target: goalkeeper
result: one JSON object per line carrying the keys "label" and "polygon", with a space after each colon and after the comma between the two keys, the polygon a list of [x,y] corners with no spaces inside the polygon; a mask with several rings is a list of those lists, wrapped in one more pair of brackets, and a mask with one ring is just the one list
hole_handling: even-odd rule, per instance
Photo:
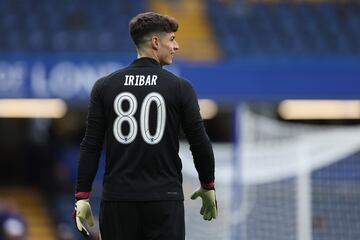
{"label": "goalkeeper", "polygon": [[129,23],[130,34],[136,46],[138,57],[128,66],[98,80],[93,87],[88,111],[86,132],[80,146],[80,157],[78,165],[75,199],[76,198],[74,217],[77,229],[87,237],[89,233],[87,227],[94,224],[89,200],[93,181],[97,171],[99,158],[104,140],[106,138],[106,160],[99,220],[101,237],[105,240],[144,240],[148,239],[167,240],[185,240],[184,199],[182,185],[181,160],[178,155],[179,147],[179,129],[182,128],[189,142],[195,165],[199,175],[200,185],[190,198],[202,198],[202,206],[200,212],[205,220],[216,219],[217,211],[214,183],[214,157],[212,147],[200,115],[197,97],[191,83],[167,71],[161,67],[172,63],[173,57],[179,46],[175,39],[178,23],[174,18],[150,12],[137,15]]}

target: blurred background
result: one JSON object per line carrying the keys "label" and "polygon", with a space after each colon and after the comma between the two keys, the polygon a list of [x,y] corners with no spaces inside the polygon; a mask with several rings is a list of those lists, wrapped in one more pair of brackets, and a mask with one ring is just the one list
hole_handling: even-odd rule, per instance
{"label": "blurred background", "polygon": [[[200,202],[189,201],[190,192],[199,185],[188,146],[183,135],[180,154],[183,161],[187,240],[194,240],[349,240],[360,239],[360,0],[105,0],[101,1],[89,0],[0,0],[0,240],[23,240],[81,239],[74,226],[71,217],[74,204],[74,184],[80,144],[85,130],[85,121],[90,90],[97,79],[117,69],[128,65],[136,56],[128,31],[128,22],[136,14],[146,11],[153,11],[174,16],[181,24],[176,38],[181,46],[175,62],[166,68],[176,74],[191,80],[199,96],[202,115],[214,147],[216,159],[216,176],[219,216],[214,222],[204,222],[199,214]],[[91,197],[93,210],[97,216],[100,201],[104,160],[103,156]],[[98,239],[98,226],[92,228],[92,239]]]}

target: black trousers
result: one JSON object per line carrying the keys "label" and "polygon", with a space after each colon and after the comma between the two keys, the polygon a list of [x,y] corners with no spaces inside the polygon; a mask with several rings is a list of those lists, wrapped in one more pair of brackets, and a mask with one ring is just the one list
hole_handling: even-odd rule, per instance
{"label": "black trousers", "polygon": [[185,231],[184,208],[183,201],[165,201],[143,202],[130,202],[108,201],[102,201],[100,208],[100,229],[102,240],[185,240]]}

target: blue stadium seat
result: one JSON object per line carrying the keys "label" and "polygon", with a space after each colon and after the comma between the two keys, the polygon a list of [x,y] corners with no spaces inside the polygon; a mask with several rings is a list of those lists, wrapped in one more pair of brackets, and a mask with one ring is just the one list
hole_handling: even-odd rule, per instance
{"label": "blue stadium seat", "polygon": [[56,32],[52,37],[52,40],[50,50],[57,51],[66,51],[70,50],[71,41],[72,36],[70,33],[63,31],[58,31],[60,32]]}
{"label": "blue stadium seat", "polygon": [[20,51],[24,50],[25,42],[24,44],[24,39],[25,35],[20,32],[15,31],[13,32],[9,32],[7,35],[7,43],[6,48],[12,51]]}
{"label": "blue stadium seat", "polygon": [[73,40],[74,42],[74,49],[71,50],[86,51],[91,51],[95,47],[93,42],[94,36],[94,35],[87,31],[78,31],[80,32],[76,32],[75,31]]}
{"label": "blue stadium seat", "polygon": [[115,40],[114,33],[109,31],[104,31],[99,33],[96,39],[96,49],[98,49],[102,51],[111,51],[115,49],[116,49],[116,44]]}
{"label": "blue stadium seat", "polygon": [[42,31],[35,31],[31,32],[28,38],[28,48],[36,51],[44,49],[46,49],[46,37],[44,32]]}

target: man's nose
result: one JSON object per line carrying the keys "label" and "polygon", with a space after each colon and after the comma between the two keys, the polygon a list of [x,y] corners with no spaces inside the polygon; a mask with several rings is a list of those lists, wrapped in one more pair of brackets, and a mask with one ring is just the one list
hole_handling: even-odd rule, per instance
{"label": "man's nose", "polygon": [[175,40],[175,43],[174,50],[178,50],[179,49],[179,45]]}

